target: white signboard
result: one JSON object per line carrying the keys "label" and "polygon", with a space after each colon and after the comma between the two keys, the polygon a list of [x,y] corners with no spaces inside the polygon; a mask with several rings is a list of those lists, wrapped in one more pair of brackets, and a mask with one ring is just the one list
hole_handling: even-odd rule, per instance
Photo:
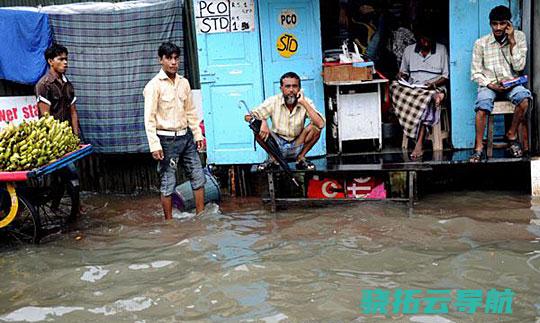
{"label": "white signboard", "polygon": [[297,15],[295,11],[290,9],[286,9],[288,10],[282,10],[278,18],[279,22],[281,26],[287,29],[292,29],[296,27],[298,19]]}
{"label": "white signboard", "polygon": [[0,97],[0,130],[4,128],[9,123],[13,123],[18,124],[25,120],[32,120],[38,118],[38,111],[37,104],[35,96],[22,96],[20,97]]}
{"label": "white signboard", "polygon": [[196,25],[198,33],[214,33],[235,32],[254,31],[254,0],[197,0],[195,10]]}

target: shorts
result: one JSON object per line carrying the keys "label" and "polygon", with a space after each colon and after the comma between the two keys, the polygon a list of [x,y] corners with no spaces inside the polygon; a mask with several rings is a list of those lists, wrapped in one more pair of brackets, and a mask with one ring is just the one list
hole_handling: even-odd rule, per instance
{"label": "shorts", "polygon": [[283,138],[278,135],[275,135],[275,138],[281,152],[283,156],[286,160],[296,160],[297,157],[303,148],[304,144],[297,145],[295,144],[295,140],[289,141]]}
{"label": "shorts", "polygon": [[477,99],[475,103],[475,111],[481,110],[485,111],[489,113],[493,110],[494,104],[494,100],[497,98],[504,98],[511,101],[513,105],[517,105],[521,103],[524,99],[532,99],[531,93],[528,89],[521,85],[519,85],[514,87],[510,90],[506,92],[500,94],[486,87],[479,87],[478,90]]}
{"label": "shorts", "polygon": [[188,130],[186,134],[182,136],[162,136],[158,135],[163,151],[164,159],[158,162],[157,170],[160,177],[160,191],[163,196],[169,196],[173,194],[176,186],[176,170],[180,161],[190,181],[191,186],[194,191],[205,186],[206,180],[193,136],[192,132]]}

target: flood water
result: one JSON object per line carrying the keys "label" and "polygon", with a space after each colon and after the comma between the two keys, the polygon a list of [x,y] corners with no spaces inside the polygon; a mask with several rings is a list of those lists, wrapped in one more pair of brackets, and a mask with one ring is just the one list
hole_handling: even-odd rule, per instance
{"label": "flood water", "polygon": [[[80,220],[76,231],[55,237],[39,246],[26,246],[0,253],[0,321],[115,322],[227,321],[232,322],[377,322],[538,322],[540,317],[540,224],[536,218],[534,201],[522,194],[499,192],[461,192],[426,196],[411,211],[403,204],[373,203],[321,208],[296,208],[272,214],[255,199],[225,201],[219,211],[211,205],[203,218],[162,221],[158,196],[86,196],[84,200],[87,212]],[[504,315],[487,314],[482,307],[474,314],[461,313],[451,306],[448,314],[413,314],[365,315],[360,308],[362,291],[376,289],[391,290],[399,289],[470,289],[511,289],[515,294],[512,306],[513,313]]]}

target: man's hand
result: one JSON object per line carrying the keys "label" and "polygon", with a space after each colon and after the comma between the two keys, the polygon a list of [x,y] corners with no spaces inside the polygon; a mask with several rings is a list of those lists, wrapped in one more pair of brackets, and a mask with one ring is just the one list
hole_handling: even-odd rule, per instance
{"label": "man's hand", "polygon": [[504,87],[498,83],[492,83],[487,85],[488,88],[494,91],[502,93],[503,92],[507,91],[507,88]]}
{"label": "man's hand", "polygon": [[196,140],[197,149],[198,151],[202,151],[203,150],[205,146],[204,144],[204,140],[198,140],[197,142]]}
{"label": "man's hand", "polygon": [[77,127],[73,127],[73,129],[72,129],[75,136],[79,137],[80,133],[80,129]]}
{"label": "man's hand", "polygon": [[305,99],[304,93],[303,91],[299,91],[297,95],[297,100],[298,104],[299,104],[305,107],[307,104],[306,100]]}
{"label": "man's hand", "polygon": [[244,118],[246,122],[250,122],[252,119],[253,118],[251,114],[246,114]]}
{"label": "man's hand", "polygon": [[429,82],[424,85],[429,89],[434,90],[438,89],[437,88],[436,82]]}
{"label": "man's hand", "polygon": [[259,135],[265,142],[269,135],[269,130],[268,125],[266,120],[262,120],[261,128],[259,134]]}
{"label": "man's hand", "polygon": [[508,21],[508,25],[506,28],[505,33],[507,34],[508,40],[510,45],[513,46],[516,44],[515,38],[515,34],[513,25],[511,21]]}
{"label": "man's hand", "polygon": [[398,80],[402,79],[408,81],[408,75],[402,72],[398,72],[397,76],[396,74],[396,79]]}
{"label": "man's hand", "polygon": [[152,152],[152,157],[156,160],[163,160],[164,158],[163,152],[162,150],[159,150]]}

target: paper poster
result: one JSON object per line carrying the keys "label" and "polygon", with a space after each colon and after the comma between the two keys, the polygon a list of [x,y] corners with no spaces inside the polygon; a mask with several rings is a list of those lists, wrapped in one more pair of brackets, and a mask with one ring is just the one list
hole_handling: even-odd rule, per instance
{"label": "paper poster", "polygon": [[255,22],[254,15],[254,0],[196,0],[195,13],[197,33],[217,33],[238,32],[253,31]]}

